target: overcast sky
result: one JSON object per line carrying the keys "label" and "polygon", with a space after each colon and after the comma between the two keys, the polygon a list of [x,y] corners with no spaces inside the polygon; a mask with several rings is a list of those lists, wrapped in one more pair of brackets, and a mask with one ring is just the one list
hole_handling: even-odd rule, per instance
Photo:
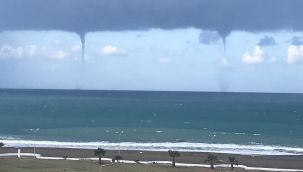
{"label": "overcast sky", "polygon": [[[107,1],[109,7],[116,10],[106,19],[98,17],[99,13],[89,21],[83,20],[76,24],[72,20],[79,14],[75,11],[86,1],[80,0],[64,0],[47,1],[52,8],[60,5],[59,11],[46,10],[45,14],[39,17],[25,13],[36,6],[41,5],[37,0],[27,0],[27,5],[14,14],[8,10],[3,12],[4,6],[11,10],[14,1],[0,0],[0,17],[1,21],[0,26],[0,88],[33,88],[131,90],[199,91],[268,92],[303,92],[303,24],[299,20],[301,11],[293,12],[301,2],[296,0],[282,1],[252,1],[248,4],[244,4],[237,0],[223,1],[214,1],[211,5],[209,0],[202,1],[190,0],[184,5],[182,0],[173,1],[169,0],[164,3],[155,4],[148,0],[142,0],[154,8],[148,7],[139,1],[131,0],[123,2],[118,0],[110,1],[103,0],[89,4],[83,9],[90,9],[89,5],[94,6],[91,11],[87,10],[81,11],[81,15],[91,17],[94,10],[103,9]],[[200,12],[197,6],[202,8],[211,7],[219,13],[226,13],[230,11],[239,11],[232,14],[242,16],[237,22],[230,16],[218,16],[213,12]],[[65,16],[66,25],[55,20],[56,12]],[[85,34],[85,56],[82,58],[82,44],[80,38]],[[253,10],[258,9],[270,13],[261,15]],[[223,4],[228,4],[231,8],[221,8]],[[253,8],[252,12],[247,11],[248,5]],[[152,13],[145,16],[144,11]],[[133,17],[140,13],[144,16]],[[106,23],[101,27],[97,23]],[[245,9],[248,14],[241,14]],[[122,22],[123,17],[129,22]],[[282,14],[276,13],[278,8]],[[250,19],[258,19],[255,23]],[[49,17],[45,21],[44,16]]]}

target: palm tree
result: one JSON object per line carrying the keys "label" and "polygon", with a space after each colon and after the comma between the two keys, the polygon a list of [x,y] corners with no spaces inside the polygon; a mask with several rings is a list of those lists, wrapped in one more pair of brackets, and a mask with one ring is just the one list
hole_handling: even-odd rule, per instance
{"label": "palm tree", "polygon": [[172,159],[172,166],[175,167],[175,159],[176,157],[180,157],[180,153],[178,151],[174,151],[170,150],[168,152],[169,155]]}
{"label": "palm tree", "polygon": [[211,163],[210,164],[210,168],[213,169],[214,169],[214,164],[221,161],[218,160],[218,157],[214,154],[208,154],[208,158],[204,161],[207,162]]}
{"label": "palm tree", "polygon": [[231,163],[231,170],[235,169],[234,168],[234,165],[238,165],[238,159],[237,161],[235,157],[230,157],[228,158],[230,165]]}
{"label": "palm tree", "polygon": [[105,155],[106,151],[104,150],[105,149],[99,148],[95,150],[94,151],[95,156],[98,156],[99,158],[99,164],[103,163],[101,161],[101,157]]}

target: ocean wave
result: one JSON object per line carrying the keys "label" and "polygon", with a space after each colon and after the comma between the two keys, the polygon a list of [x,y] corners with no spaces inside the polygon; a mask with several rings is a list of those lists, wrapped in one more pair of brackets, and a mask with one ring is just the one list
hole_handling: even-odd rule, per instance
{"label": "ocean wave", "polygon": [[245,135],[245,133],[233,133],[236,135]]}
{"label": "ocean wave", "polygon": [[256,136],[260,136],[262,135],[258,133],[256,133],[252,135]]}
{"label": "ocean wave", "polygon": [[261,145],[249,145],[227,144],[219,144],[199,143],[181,142],[173,143],[169,142],[155,143],[147,143],[125,142],[118,143],[104,142],[70,142],[48,141],[43,141],[21,140],[12,140],[0,140],[0,142],[4,143],[6,147],[34,147],[61,148],[67,148],[90,149],[94,149],[100,147],[111,150],[119,150],[117,149],[126,150],[153,151],[166,151],[170,149],[176,150],[184,152],[205,152],[226,153],[230,154],[253,155],[303,155],[303,148],[285,147],[281,146]]}
{"label": "ocean wave", "polygon": [[19,140],[19,138],[10,136],[0,136],[0,140]]}
{"label": "ocean wave", "polygon": [[165,131],[158,130],[155,132],[160,134],[164,132]]}

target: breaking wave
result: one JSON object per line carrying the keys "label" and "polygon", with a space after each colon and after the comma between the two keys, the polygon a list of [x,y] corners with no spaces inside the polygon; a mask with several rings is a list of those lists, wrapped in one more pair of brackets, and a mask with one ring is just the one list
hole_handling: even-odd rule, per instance
{"label": "breaking wave", "polygon": [[[252,155],[303,155],[303,148],[287,147],[283,146],[269,145],[249,145],[227,144],[216,144],[202,143],[180,142],[174,143],[170,142],[148,143],[126,142],[117,143],[107,142],[70,142],[48,141],[19,140],[17,139],[5,139],[0,141],[4,143],[6,147],[33,147],[60,148],[67,148],[90,149],[94,149],[100,147],[111,150],[119,150],[117,149],[126,150],[130,150],[153,151],[166,151],[170,149],[176,150],[184,152],[204,152],[227,153],[231,154]],[[0,138],[1,139],[5,138]]]}

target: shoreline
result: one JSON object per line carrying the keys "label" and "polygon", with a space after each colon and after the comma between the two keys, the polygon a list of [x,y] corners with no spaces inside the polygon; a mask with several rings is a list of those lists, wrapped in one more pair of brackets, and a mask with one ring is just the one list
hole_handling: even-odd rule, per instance
{"label": "shoreline", "polygon": [[114,142],[73,142],[51,141],[19,140],[8,139],[4,140],[0,138],[0,142],[2,142],[8,147],[30,147],[53,148],[62,148],[85,149],[94,149],[97,147],[101,147],[108,150],[132,150],[137,151],[164,152],[168,150],[168,149],[177,150],[181,152],[199,152],[210,153],[214,152],[224,154],[252,155],[256,156],[263,155],[299,155],[303,155],[303,147],[291,147],[275,145],[264,145],[260,144],[252,145],[231,144],[209,143],[180,142],[152,142],[148,143],[140,142],[120,142],[122,143]]}
{"label": "shoreline", "polygon": [[[273,168],[286,169],[303,169],[303,155],[257,155],[259,156],[251,155],[245,155],[229,154],[215,153],[221,161],[222,159],[222,164],[226,164],[227,160],[229,156],[234,156],[238,161],[239,159],[239,164],[244,165],[250,167]],[[94,157],[94,153],[92,149],[61,148],[46,148],[36,147],[36,154],[39,154],[44,157],[61,157],[66,156],[69,158],[90,158]],[[169,157],[167,152],[155,151],[147,151],[125,150],[121,150],[121,154],[125,160],[129,160],[152,161],[170,161],[170,157]],[[176,158],[177,163],[196,164],[205,164],[204,161],[207,157],[208,153],[202,152],[180,152],[182,157]],[[0,148],[0,154],[7,153],[17,153],[17,148],[8,147]],[[119,150],[106,150],[105,158],[111,158],[119,154]],[[34,147],[27,147],[25,148],[21,148],[21,153],[33,153]]]}

